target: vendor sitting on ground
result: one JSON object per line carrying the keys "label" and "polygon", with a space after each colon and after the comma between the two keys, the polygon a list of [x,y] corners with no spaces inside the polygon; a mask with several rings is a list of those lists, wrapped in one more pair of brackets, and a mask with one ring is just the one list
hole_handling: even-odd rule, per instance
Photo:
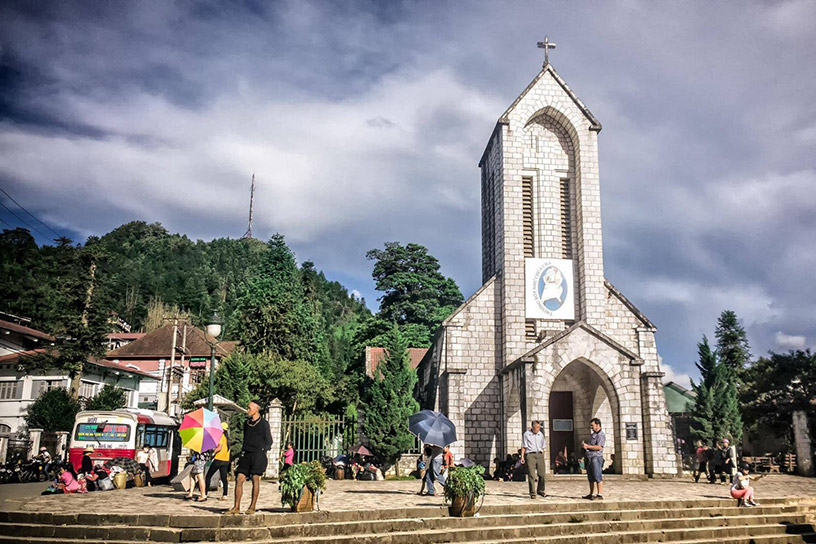
{"label": "vendor sitting on ground", "polygon": [[69,470],[70,466],[62,464],[59,469],[59,479],[56,487],[64,493],[73,493],[77,492],[80,486],[72,470]]}

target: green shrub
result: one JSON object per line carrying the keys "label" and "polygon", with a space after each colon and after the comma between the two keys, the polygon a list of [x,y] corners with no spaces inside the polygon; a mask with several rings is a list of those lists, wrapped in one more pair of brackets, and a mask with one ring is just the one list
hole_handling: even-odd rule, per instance
{"label": "green shrub", "polygon": [[294,507],[300,499],[302,490],[304,486],[308,487],[312,492],[316,494],[325,489],[325,484],[326,476],[323,468],[318,461],[313,461],[309,463],[297,464],[288,469],[281,477],[279,481],[279,490],[281,494],[281,499],[282,505],[287,506]]}
{"label": "green shrub", "polygon": [[483,475],[485,471],[484,467],[480,465],[476,465],[469,467],[452,467],[449,471],[445,486],[445,499],[450,502],[456,497],[469,498],[475,499],[483,494],[485,490],[485,483]]}

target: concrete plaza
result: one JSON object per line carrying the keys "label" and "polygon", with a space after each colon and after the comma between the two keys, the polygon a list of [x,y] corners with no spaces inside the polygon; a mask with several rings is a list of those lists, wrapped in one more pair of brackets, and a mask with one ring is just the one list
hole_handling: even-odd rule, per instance
{"label": "concrete plaza", "polygon": [[[210,515],[224,513],[232,504],[232,497],[224,501],[216,500],[217,492],[213,493],[208,501],[201,503],[186,501],[184,492],[177,492],[166,486],[97,492],[81,495],[68,495],[32,496],[31,486],[21,487],[19,496],[14,496],[13,485],[7,487],[1,510],[12,511],[78,513],[131,513],[185,515]],[[367,482],[328,480],[326,492],[320,497],[319,509],[327,511],[362,510],[376,510],[419,507],[440,507],[445,504],[440,489],[435,497],[418,496],[419,480]],[[729,498],[729,488],[725,485],[696,484],[689,478],[650,480],[623,480],[612,476],[606,481],[605,500],[618,502],[623,501],[718,499]],[[758,481],[756,485],[757,499],[794,497],[803,498],[816,498],[816,479],[774,474]],[[584,478],[555,477],[547,482],[548,498],[539,498],[534,502],[556,504],[571,502],[589,502],[579,498],[587,492],[587,484]],[[488,481],[484,505],[507,505],[531,503],[525,482],[506,482]],[[288,512],[280,504],[277,483],[265,481],[262,485],[259,503],[260,510],[265,514]],[[250,486],[245,486],[243,508],[248,507]]]}

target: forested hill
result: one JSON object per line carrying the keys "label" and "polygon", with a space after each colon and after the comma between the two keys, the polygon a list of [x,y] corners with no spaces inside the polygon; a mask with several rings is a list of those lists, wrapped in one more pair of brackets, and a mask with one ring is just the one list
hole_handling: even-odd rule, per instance
{"label": "forested hill", "polygon": [[[38,247],[33,238],[25,229],[4,230],[0,238],[0,274],[4,287],[0,293],[0,311],[31,318],[31,327],[57,334],[67,334],[76,312],[83,304],[84,285],[89,282],[91,263],[95,263],[93,305],[100,314],[114,315],[130,325],[133,331],[151,330],[157,326],[163,313],[186,312],[194,324],[203,326],[216,309],[226,321],[225,337],[240,341],[239,323],[243,317],[251,321],[251,316],[235,315],[239,300],[251,286],[258,287],[260,276],[266,280],[266,288],[274,290],[284,282],[288,291],[281,299],[282,311],[297,310],[306,321],[316,327],[307,346],[342,369],[349,363],[351,338],[361,322],[371,315],[364,301],[355,299],[341,283],[330,281],[308,261],[296,266],[294,257],[280,235],[267,242],[251,239],[216,239],[208,242],[191,240],[185,235],[169,233],[161,224],[137,221],[123,225],[103,236],[89,238],[83,246],[66,239],[57,240],[56,245]],[[109,322],[109,333],[122,331],[114,323]],[[271,268],[279,272],[267,277]]]}

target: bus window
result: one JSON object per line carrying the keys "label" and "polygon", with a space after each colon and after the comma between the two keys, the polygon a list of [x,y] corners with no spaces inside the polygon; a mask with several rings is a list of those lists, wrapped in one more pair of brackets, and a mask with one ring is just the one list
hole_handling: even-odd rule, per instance
{"label": "bus window", "polygon": [[119,442],[127,442],[130,436],[130,426],[127,424],[109,424],[104,422],[99,424],[95,423],[81,423],[77,425],[74,438],[77,441],[81,441],[88,442],[92,441]]}
{"label": "bus window", "polygon": [[168,443],[168,431],[166,427],[161,427],[153,425],[145,425],[143,444],[146,444],[152,447],[161,448],[166,448]]}

